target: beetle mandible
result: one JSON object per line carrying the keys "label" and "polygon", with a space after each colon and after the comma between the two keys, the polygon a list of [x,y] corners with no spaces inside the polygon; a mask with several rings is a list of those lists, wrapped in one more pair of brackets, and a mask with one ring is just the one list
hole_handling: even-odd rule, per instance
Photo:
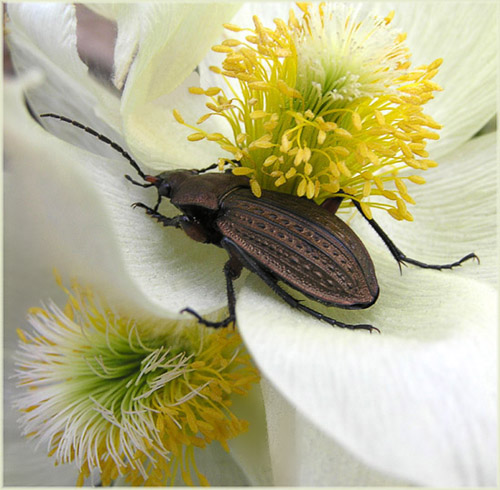
{"label": "beetle mandible", "polygon": [[[334,214],[342,198],[328,199],[320,206],[310,200],[274,191],[263,191],[260,198],[255,197],[251,191],[248,177],[233,175],[230,169],[224,173],[209,173],[219,165],[215,164],[201,170],[175,170],[163,172],[155,176],[145,174],[131,156],[121,147],[105,136],[82,124],[63,116],[49,113],[39,116],[55,118],[84,130],[110,146],[126,158],[144,182],[138,182],[128,175],[124,176],[133,184],[146,188],[153,187],[157,188],[157,202],[152,208],[139,201],[131,206],[143,208],[147,214],[165,226],[179,228],[194,240],[224,248],[229,256],[224,266],[229,315],[221,321],[209,321],[190,308],[182,310],[195,316],[201,324],[215,328],[227,326],[236,320],[235,308],[236,300],[233,283],[240,275],[243,267],[258,275],[275,293],[291,306],[332,325],[348,329],[380,330],[369,324],[345,324],[307,306],[288,293],[279,283],[284,283],[309,298],[325,305],[348,309],[364,309],[374,304],[380,292],[373,263],[364,245],[350,227]],[[392,241],[375,220],[364,213],[359,202],[352,197],[352,202],[381,238],[401,268],[401,264],[413,264],[419,267],[438,270],[451,269],[470,259],[480,259],[472,252],[455,262],[442,265],[432,265],[407,257]],[[183,213],[174,217],[167,217],[157,211],[164,197]]]}

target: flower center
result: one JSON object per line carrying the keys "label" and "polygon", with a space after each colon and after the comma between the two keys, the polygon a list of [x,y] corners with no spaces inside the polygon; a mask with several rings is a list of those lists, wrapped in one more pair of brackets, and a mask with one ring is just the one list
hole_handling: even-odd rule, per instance
{"label": "flower center", "polygon": [[248,424],[234,415],[230,408],[232,394],[245,395],[259,376],[241,345],[240,337],[233,331],[209,333],[207,329],[195,329],[181,337],[170,330],[160,336],[145,335],[146,327],[114,312],[88,290],[74,283],[72,290],[65,289],[69,299],[63,311],[53,304],[46,308],[32,308],[29,319],[35,333],[19,332],[21,340],[18,361],[19,385],[28,389],[16,402],[23,413],[21,422],[25,434],[49,445],[49,455],[54,455],[57,463],[76,462],[80,470],[79,485],[98,467],[104,486],[122,474],[133,484],[152,485],[167,485],[179,474],[187,484],[194,484],[193,477],[197,477],[197,484],[209,484],[197,468],[194,458],[194,447],[202,448],[213,441],[218,441],[228,451],[227,440],[245,431]]}
{"label": "flower center", "polygon": [[[254,195],[259,196],[264,188],[307,197],[319,203],[330,197],[349,195],[360,202],[367,215],[371,216],[370,206],[386,209],[395,219],[413,220],[405,204],[414,202],[407,189],[407,182],[422,184],[426,180],[406,170],[425,170],[438,164],[427,158],[426,140],[440,137],[432,130],[441,128],[432,118],[424,114],[422,107],[440,87],[431,80],[437,72],[441,60],[410,70],[410,54],[403,35],[391,27],[392,14],[383,19],[372,15],[361,19],[359,6],[300,5],[303,17],[299,20],[291,10],[288,23],[275,18],[275,29],[267,28],[254,16],[254,29],[245,29],[232,25],[225,25],[226,29],[238,34],[247,33],[244,39],[228,39],[211,49],[226,55],[220,67],[211,66],[211,70],[221,75],[227,87],[191,88],[192,93],[205,95],[210,99],[206,106],[210,111],[193,125],[186,124],[177,110],[173,112],[177,120],[196,131],[188,139],[195,141],[206,138],[216,142],[238,162],[233,170],[236,175],[248,175]],[[211,116],[222,116],[229,122],[233,134],[207,133],[199,126]],[[353,205],[347,199],[342,206]]]}

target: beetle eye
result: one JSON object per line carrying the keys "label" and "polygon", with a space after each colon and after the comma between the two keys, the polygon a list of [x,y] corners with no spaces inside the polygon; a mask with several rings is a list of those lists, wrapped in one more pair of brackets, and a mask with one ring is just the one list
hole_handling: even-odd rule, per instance
{"label": "beetle eye", "polygon": [[158,192],[160,196],[164,197],[169,198],[171,193],[171,188],[170,184],[166,181],[164,180],[158,187]]}

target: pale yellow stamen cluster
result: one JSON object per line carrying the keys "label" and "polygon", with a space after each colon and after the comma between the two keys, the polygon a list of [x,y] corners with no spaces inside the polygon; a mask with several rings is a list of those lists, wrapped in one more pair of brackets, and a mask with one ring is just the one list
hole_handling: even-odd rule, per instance
{"label": "pale yellow stamen cluster", "polygon": [[[396,219],[412,220],[406,205],[415,203],[407,190],[407,182],[421,184],[425,182],[421,176],[401,171],[410,169],[425,170],[438,164],[428,158],[425,141],[439,138],[435,130],[441,126],[423,112],[423,106],[440,87],[432,81],[442,61],[438,60],[412,70],[404,35],[390,29],[392,14],[384,19],[373,17],[358,21],[354,10],[335,6],[331,10],[320,4],[315,8],[302,4],[303,15],[299,22],[292,10],[288,23],[275,18],[275,29],[264,27],[258,18],[254,17],[254,30],[226,24],[225,28],[236,33],[249,32],[244,39],[228,39],[212,49],[225,55],[222,66],[210,68],[225,79],[228,91],[216,87],[191,89],[192,94],[202,94],[211,100],[206,104],[209,111],[194,126],[186,124],[178,112],[173,112],[179,122],[196,130],[189,138],[193,141],[204,139],[215,141],[237,161],[233,173],[249,176],[254,195],[259,196],[263,188],[309,197],[319,203],[332,196],[348,194],[360,202],[367,215],[371,216],[370,206],[384,208]],[[198,126],[213,115],[225,118],[232,128],[232,135],[205,132]]]}
{"label": "pale yellow stamen cluster", "polygon": [[164,328],[164,336],[147,336],[148,329],[114,312],[95,297],[91,291],[74,283],[71,291],[64,288],[70,299],[63,311],[52,305],[48,308],[33,308],[30,313],[30,322],[34,328],[33,334],[19,330],[21,342],[18,357],[20,386],[29,389],[17,402],[23,414],[21,422],[26,435],[45,443],[57,464],[75,461],[80,469],[79,485],[98,467],[102,484],[106,486],[122,474],[131,484],[162,486],[173,483],[178,474],[188,485],[208,485],[205,476],[198,470],[194,457],[194,448],[203,448],[216,440],[228,451],[227,440],[247,430],[247,422],[237,418],[231,410],[231,396],[245,395],[259,378],[235,331],[224,329],[212,332],[203,327],[179,334]]}

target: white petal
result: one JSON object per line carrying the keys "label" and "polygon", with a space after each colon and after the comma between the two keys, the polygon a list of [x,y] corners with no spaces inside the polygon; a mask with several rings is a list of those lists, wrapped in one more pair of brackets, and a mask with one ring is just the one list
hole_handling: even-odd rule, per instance
{"label": "white petal", "polygon": [[332,309],[328,313],[345,322],[370,322],[382,329],[381,335],[347,331],[330,327],[292,310],[273,296],[253,278],[241,291],[237,306],[240,331],[259,368],[284,396],[307,418],[364,463],[388,475],[418,484],[440,486],[493,485],[496,479],[496,350],[496,293],[488,287],[463,278],[419,270],[402,278],[385,272],[379,276],[381,291],[379,302],[368,312],[348,312]]}
{"label": "white petal", "polygon": [[[146,104],[136,110],[133,115],[127,116],[127,126],[130,131],[127,142],[134,150],[134,155],[151,168],[161,171],[170,168],[204,168],[224,157],[232,158],[231,154],[222,151],[217,143],[205,140],[190,143],[187,139],[188,135],[196,131],[183,126],[173,117],[173,109],[178,109],[187,124],[193,124],[204,114],[208,111],[205,105],[206,101],[204,97],[193,95],[188,92],[189,87],[199,86],[199,76],[193,72],[183,83],[172,92],[163,96],[152,104]],[[221,130],[212,118],[203,124],[203,129],[208,132],[216,132]]]}
{"label": "white petal", "polygon": [[275,485],[282,486],[408,486],[408,483],[382,474],[370,468],[355,458],[333,439],[328,436],[312,424],[304,417],[269,383],[264,380],[262,384],[269,430],[269,435],[275,481]]}
{"label": "white petal", "polygon": [[[44,83],[32,88],[27,95],[35,115],[49,112],[60,114],[90,125],[96,130],[104,133],[115,140],[120,141],[119,137],[111,128],[116,130],[120,127],[118,98],[90,77],[87,67],[79,58],[76,46],[76,20],[74,6],[67,4],[9,4],[8,11],[10,20],[7,25],[9,33],[7,38],[16,70],[21,74],[33,69],[39,69],[44,75]],[[84,133],[59,122],[44,120],[54,133],[82,147],[103,153],[102,144]]]}
{"label": "white petal", "polygon": [[444,60],[438,74],[434,79],[445,90],[435,93],[435,99],[424,106],[424,110],[444,127],[439,133],[442,138],[438,141],[431,141],[428,146],[433,158],[438,158],[456,148],[476,133],[496,112],[496,60],[498,45],[497,35],[498,29],[496,5],[484,3],[440,2],[398,2],[377,5],[379,12],[386,14],[391,10],[395,10],[394,24],[408,34],[407,43],[412,53],[412,67],[427,64],[440,57]]}
{"label": "white petal", "polygon": [[127,141],[132,150],[140,157],[171,164],[170,151],[175,157],[175,147],[179,138],[179,132],[177,128],[173,131],[171,111],[175,108],[182,109],[166,97],[188,77],[222,31],[222,22],[229,20],[237,8],[236,4],[173,4],[142,4],[139,19],[141,23],[138,51],[129,72],[122,100],[122,112]]}
{"label": "white petal", "polygon": [[220,250],[195,243],[178,230],[166,230],[129,205],[135,201],[148,199],[144,190],[131,185],[122,176],[129,168],[119,161],[111,161],[82,151],[55,138],[38,126],[25,111],[22,104],[22,87],[9,85],[5,87],[6,115],[5,136],[7,160],[6,183],[14,190],[5,210],[19,223],[23,223],[18,238],[27,252],[40,253],[54,266],[85,281],[106,286],[107,294],[128,298],[130,305],[153,313],[154,317],[179,318],[178,312],[182,307],[190,306],[203,312],[216,310],[226,304],[225,284],[222,270],[225,254]]}

